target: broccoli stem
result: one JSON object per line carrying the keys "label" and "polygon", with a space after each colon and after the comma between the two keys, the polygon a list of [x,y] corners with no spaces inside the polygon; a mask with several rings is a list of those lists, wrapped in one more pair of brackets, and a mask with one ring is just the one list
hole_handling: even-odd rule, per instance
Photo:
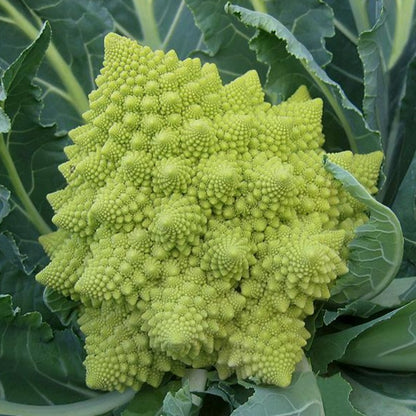
{"label": "broccoli stem", "polygon": [[360,0],[349,0],[351,11],[352,11],[357,30],[359,35],[363,32],[370,29],[371,25],[368,14],[367,7],[367,2]]}
{"label": "broccoli stem", "polygon": [[97,416],[108,412],[129,402],[135,396],[135,391],[128,389],[124,393],[114,392],[106,393],[90,399],[83,401],[70,404],[46,406],[38,405],[29,405],[10,402],[4,400],[0,400],[0,414],[8,416],[67,416]]}
{"label": "broccoli stem", "polygon": [[[207,380],[207,376],[208,372],[204,369],[189,369],[184,379],[189,381],[189,387],[190,391],[201,392],[205,391],[206,382]],[[202,398],[194,394],[191,393],[192,403],[198,407],[202,404]]]}
{"label": "broccoli stem", "polygon": [[157,24],[154,13],[153,0],[135,0],[133,2],[141,28],[143,35],[143,43],[148,46],[153,50],[162,48],[161,47],[162,42],[161,42]]}

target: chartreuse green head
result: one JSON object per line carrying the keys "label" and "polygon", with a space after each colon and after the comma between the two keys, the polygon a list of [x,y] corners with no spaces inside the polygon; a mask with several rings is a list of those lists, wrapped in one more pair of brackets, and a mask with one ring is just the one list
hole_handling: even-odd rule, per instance
{"label": "chartreuse green head", "polygon": [[[202,368],[215,367],[223,379],[234,373],[241,378],[254,376],[264,383],[287,386],[309,336],[303,320],[314,311],[313,300],[327,299],[334,280],[347,271],[348,244],[354,236],[354,228],[368,220],[363,205],[352,198],[323,167],[322,100],[310,98],[305,87],[301,87],[286,101],[276,106],[266,103],[257,73],[252,70],[224,87],[214,64],[201,65],[198,59],[179,60],[174,52],[155,51],[115,34],[106,36],[104,66],[96,80],[97,88],[89,95],[90,109],[84,114],[85,124],[69,132],[74,144],[65,149],[68,159],[60,168],[68,183],[65,188],[48,196],[56,214],[53,219],[59,230],[40,239],[52,262],[36,277],[40,282],[81,303],[79,323],[86,337],[87,384],[92,388],[107,390],[139,389],[144,382],[157,387],[166,371],[182,376],[186,367]],[[347,151],[329,155],[330,159],[352,173],[371,193],[375,193],[382,152],[356,156]]]}

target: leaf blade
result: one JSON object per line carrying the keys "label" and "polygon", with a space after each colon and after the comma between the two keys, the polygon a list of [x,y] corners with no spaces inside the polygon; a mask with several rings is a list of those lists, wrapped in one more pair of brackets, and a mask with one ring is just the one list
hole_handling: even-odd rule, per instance
{"label": "leaf blade", "polygon": [[268,386],[257,386],[253,384],[244,382],[243,385],[254,390],[254,394],[244,404],[233,411],[231,416],[320,416],[324,416],[322,400],[316,381],[315,377],[305,357],[297,368],[294,374],[291,385],[285,388],[281,388]]}
{"label": "leaf blade", "polygon": [[[406,305],[388,313],[362,324],[354,326],[344,330],[329,334],[317,336],[310,350],[310,354],[311,360],[314,370],[322,373],[326,373],[328,369],[328,365],[334,361],[341,360],[344,355],[345,354],[350,343],[354,340],[362,333],[368,329],[390,319],[399,312],[410,307]],[[415,304],[414,300],[411,304],[410,308],[414,308]]]}
{"label": "leaf blade", "polygon": [[397,218],[389,208],[376,201],[353,176],[326,158],[324,162],[325,169],[329,171],[337,179],[341,181],[344,187],[353,197],[366,206],[370,213],[370,220],[356,229],[356,237],[349,245],[350,252],[348,262],[349,273],[338,278],[331,292],[331,301],[340,304],[346,303],[356,299],[367,300],[374,298],[387,286],[396,275],[402,261],[404,240],[400,224]]}
{"label": "leaf blade", "polygon": [[317,381],[322,397],[326,415],[337,416],[363,416],[363,414],[353,407],[350,400],[350,396],[352,391],[352,387],[345,378],[343,378],[339,372],[333,376],[327,378],[317,377]]}
{"label": "leaf blade", "polygon": [[97,394],[84,386],[85,372],[82,364],[83,352],[80,342],[72,332],[68,330],[53,333],[49,325],[43,322],[39,313],[34,312],[23,315],[12,308],[11,295],[0,295],[0,364],[0,379],[2,386],[3,397],[10,401],[35,404],[65,403],[95,396]]}

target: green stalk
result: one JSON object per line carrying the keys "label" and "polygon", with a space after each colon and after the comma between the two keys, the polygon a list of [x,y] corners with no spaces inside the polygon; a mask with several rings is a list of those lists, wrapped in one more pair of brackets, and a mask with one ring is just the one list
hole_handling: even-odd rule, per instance
{"label": "green stalk", "polygon": [[408,41],[412,27],[415,2],[414,0],[396,0],[396,17],[394,35],[392,48],[391,53],[388,64],[388,68],[389,70],[396,64],[402,53]]}
{"label": "green stalk", "polygon": [[370,23],[367,10],[367,0],[349,0],[350,5],[358,32],[360,34],[365,31],[370,29],[371,26]]}
{"label": "green stalk", "polygon": [[94,398],[83,401],[70,404],[60,405],[49,405],[44,406],[38,405],[28,405],[10,402],[4,400],[0,400],[0,411],[1,415],[14,416],[98,416],[106,413],[129,402],[134,397],[135,393],[133,390],[128,390],[123,393],[113,392],[100,395]]}
{"label": "green stalk", "polygon": [[[60,78],[66,89],[71,103],[81,116],[87,109],[89,105],[87,97],[78,81],[75,77],[71,69],[62,57],[52,42],[46,52],[46,57],[49,61],[52,67],[56,72]],[[31,22],[11,4],[7,1],[0,1],[0,7],[12,18],[16,25],[29,39],[34,40],[38,34],[38,29],[30,23]]]}
{"label": "green stalk", "polygon": [[153,4],[153,0],[134,0],[134,5],[136,12],[143,34],[143,43],[148,46],[152,49],[160,49],[162,43],[160,38],[158,29],[154,14]]}
{"label": "green stalk", "polygon": [[253,9],[258,12],[267,13],[267,7],[264,1],[265,0],[250,0],[252,5]]}
{"label": "green stalk", "polygon": [[8,174],[16,194],[20,200],[24,208],[26,214],[28,218],[40,233],[41,234],[46,234],[52,231],[37,210],[25,189],[6,145],[2,133],[0,133],[0,158]]}
{"label": "green stalk", "polygon": [[321,80],[316,77],[313,77],[316,83],[326,97],[334,111],[340,122],[347,136],[351,151],[354,153],[358,153],[358,147],[355,138],[355,136],[352,130],[348,121],[345,116],[343,111],[340,107],[337,101],[333,96],[329,89]]}
{"label": "green stalk", "polygon": [[[204,369],[189,369],[187,373],[183,380],[183,381],[188,380],[189,382],[189,388],[191,392],[193,391],[204,392],[207,380],[207,376],[208,372]],[[198,407],[202,404],[202,398],[194,394],[191,393],[192,403]]]}
{"label": "green stalk", "polygon": [[335,18],[334,19],[334,25],[337,30],[338,30],[355,45],[358,45],[358,39],[342,22]]}

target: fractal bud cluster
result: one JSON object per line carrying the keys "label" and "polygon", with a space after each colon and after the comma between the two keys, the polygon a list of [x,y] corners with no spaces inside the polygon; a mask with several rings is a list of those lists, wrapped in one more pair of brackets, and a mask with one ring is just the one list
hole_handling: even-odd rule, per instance
{"label": "fractal bud cluster", "polygon": [[[139,389],[144,382],[157,387],[167,371],[182,376],[186,368],[216,368],[221,379],[236,373],[239,378],[255,377],[263,383],[287,386],[309,336],[303,320],[314,311],[313,300],[327,299],[335,278],[347,272],[348,244],[354,237],[354,229],[368,220],[364,206],[350,196],[323,166],[322,101],[310,97],[305,87],[301,87],[286,101],[274,106],[266,102],[257,74],[252,70],[224,87],[215,64],[202,65],[198,59],[179,60],[174,52],[155,51],[115,34],[106,36],[104,66],[96,80],[97,89],[90,93],[90,109],[84,114],[85,124],[69,132],[74,144],[65,148],[69,160],[59,167],[67,182],[64,189],[49,195],[57,231],[42,237],[41,242],[51,259],[50,264],[36,277],[40,282],[81,303],[79,324],[86,337],[87,384],[92,388],[107,390]],[[353,174],[371,193],[375,193],[382,152],[358,156],[346,151],[328,155],[329,159]]]}

